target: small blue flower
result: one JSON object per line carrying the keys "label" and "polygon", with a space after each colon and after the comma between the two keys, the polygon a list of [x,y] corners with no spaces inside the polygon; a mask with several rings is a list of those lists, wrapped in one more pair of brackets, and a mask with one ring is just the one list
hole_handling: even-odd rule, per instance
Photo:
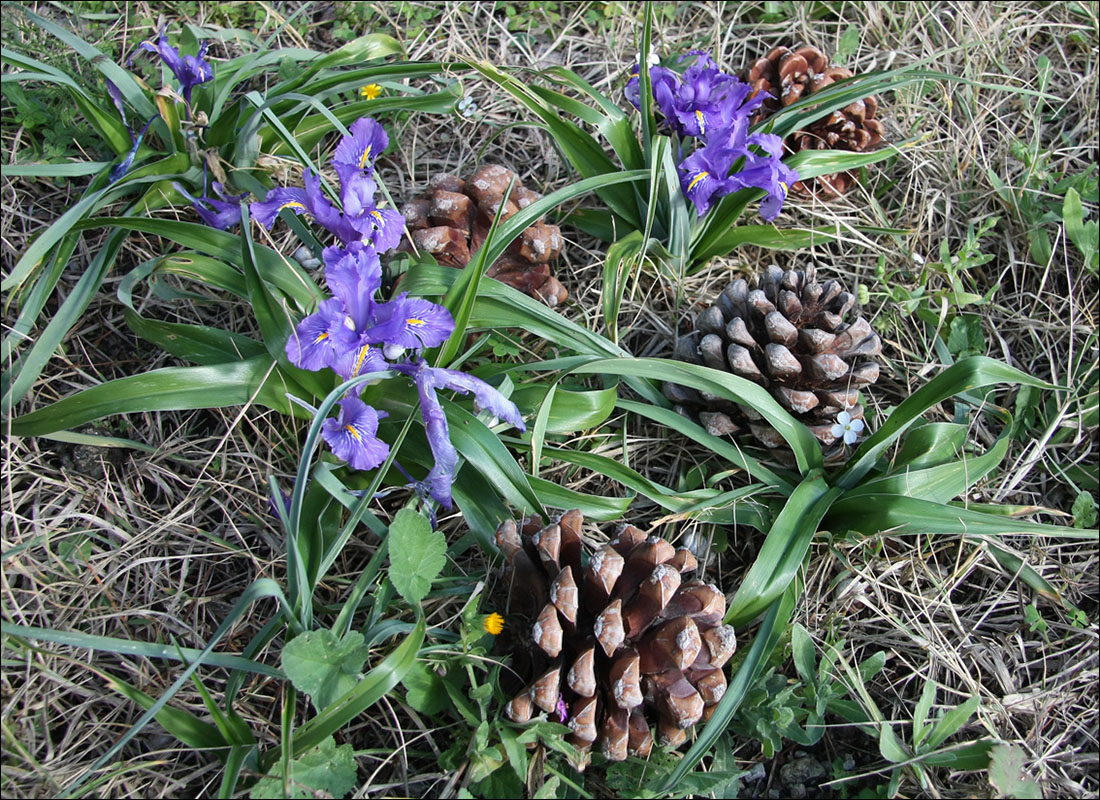
{"label": "small blue flower", "polygon": [[837,423],[832,426],[831,431],[832,436],[836,439],[842,439],[846,445],[854,444],[865,427],[864,423],[862,419],[853,419],[849,412],[846,410],[840,412],[837,417]]}

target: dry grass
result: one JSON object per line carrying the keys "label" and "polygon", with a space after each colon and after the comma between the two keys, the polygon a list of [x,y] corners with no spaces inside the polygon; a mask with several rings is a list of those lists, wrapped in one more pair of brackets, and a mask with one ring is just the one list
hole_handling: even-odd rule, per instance
{"label": "dry grass", "polygon": [[[639,355],[668,356],[672,338],[735,272],[753,273],[769,263],[818,265],[820,271],[872,289],[868,312],[883,324],[889,346],[885,376],[871,402],[883,410],[907,396],[939,363],[929,330],[886,299],[874,273],[880,259],[895,281],[916,283],[918,260],[935,261],[942,241],[956,253],[972,223],[997,214],[1002,222],[982,247],[995,257],[971,276],[979,293],[999,285],[992,303],[979,309],[990,354],[1055,383],[1079,387],[1085,369],[1096,364],[1097,284],[1080,269],[1080,257],[1059,237],[1049,264],[1029,261],[1027,227],[996,195],[988,170],[1012,185],[1027,178],[1009,147],[1038,135],[1055,173],[1074,174],[1097,162],[1098,54],[1096,3],[1082,4],[1083,17],[1064,4],[867,3],[843,5],[843,21],[810,19],[811,4],[791,4],[784,22],[758,23],[760,4],[691,4],[658,31],[663,53],[709,46],[733,70],[780,42],[811,42],[830,52],[852,24],[860,34],[851,67],[869,69],[934,57],[931,67],[971,80],[888,98],[884,104],[893,141],[921,138],[884,169],[871,169],[872,183],[838,204],[792,203],[792,218],[839,225],[841,241],[790,256],[746,249],[685,281],[682,296],[653,275],[640,275],[625,303],[620,323],[626,346]],[[261,576],[282,580],[281,537],[266,506],[266,475],[289,480],[300,431],[272,412],[149,413],[111,422],[117,432],[156,451],[129,451],[97,479],[73,471],[70,448],[47,439],[4,439],[3,618],[18,624],[201,647],[248,583]],[[982,706],[963,737],[995,736],[1023,747],[1046,796],[1095,797],[1098,781],[1097,543],[1015,537],[1005,541],[1089,616],[1081,628],[998,566],[983,546],[955,537],[928,539],[884,534],[865,541],[823,541],[812,552],[799,619],[821,643],[843,639],[854,661],[884,649],[888,668],[868,687],[881,710],[902,729],[926,678],[940,686],[937,703],[947,709],[977,694]],[[51,796],[82,773],[141,713],[109,689],[103,675],[112,674],[157,697],[177,674],[173,667],[147,660],[49,645],[27,647],[5,637],[1,701],[5,797]],[[467,80],[480,112],[474,119],[413,117],[391,132],[400,144],[381,168],[395,197],[410,197],[437,171],[467,172],[482,161],[511,164],[534,188],[558,188],[571,180],[567,166],[541,131],[506,125],[519,119],[507,97]],[[613,96],[636,49],[637,25],[626,13],[595,27],[578,10],[552,29],[517,38],[485,4],[448,4],[434,30],[407,45],[412,58],[470,58],[521,66],[567,65]],[[438,769],[450,732],[390,697],[344,734],[360,750],[361,796],[453,794],[465,777]],[[1096,459],[1098,429],[1086,427],[1073,391],[1056,394],[1045,436],[1013,447],[1005,468],[967,499],[1069,510],[1074,496],[1060,470]],[[171,363],[128,333],[109,283],[21,410],[38,407],[96,382]],[[220,769],[152,725],[125,750],[117,773],[96,790],[102,796],[196,796],[216,793]],[[4,177],[1,227],[4,267],[72,200],[73,187]],[[596,451],[629,458],[632,467],[671,486],[706,454],[658,430],[635,428]],[[602,255],[594,241],[573,235],[560,274],[572,296],[564,313],[595,328],[601,293]],[[278,744],[281,695],[277,681],[247,682],[235,707],[266,748]],[[711,565],[730,592],[751,561],[760,537],[742,530],[728,532],[729,549]],[[990,796],[982,774],[957,775],[935,772],[930,797]],[[327,585],[335,602],[375,548],[370,540],[349,545]],[[1035,88],[1038,57],[1050,58],[1054,76],[1038,120],[1032,99],[979,84]],[[603,478],[560,467],[542,474],[584,492],[622,492]],[[223,649],[237,652],[273,610],[260,605],[235,627]],[[456,597],[430,609],[432,625],[455,625],[463,602]],[[157,242],[134,238],[118,273],[159,251]],[[190,318],[232,325],[232,307],[193,305]],[[172,703],[204,716],[200,695],[188,688]],[[859,225],[891,225],[909,234],[869,237],[856,231]],[[469,552],[458,566],[472,576],[486,575],[484,558]],[[761,758],[756,743],[745,741],[734,752],[746,765]],[[144,311],[171,317],[181,308],[149,299]],[[661,509],[639,502],[636,524],[654,522]],[[869,771],[884,766],[872,741],[864,741]],[[1046,627],[1026,623],[1025,607],[1035,601]],[[211,669],[203,676],[214,693],[223,687],[225,674]],[[907,776],[901,792],[912,797],[925,793]],[[839,729],[826,742],[849,742],[853,736]],[[452,516],[444,528],[458,534],[461,522]],[[18,140],[4,143],[5,153],[18,153]]]}

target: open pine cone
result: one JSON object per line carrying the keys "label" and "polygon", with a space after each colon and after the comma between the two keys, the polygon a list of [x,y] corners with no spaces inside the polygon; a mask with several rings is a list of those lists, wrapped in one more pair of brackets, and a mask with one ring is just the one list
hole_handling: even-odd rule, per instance
{"label": "open pine cone", "polygon": [[[845,321],[856,300],[835,280],[817,283],[813,266],[803,271],[785,271],[772,264],[754,288],[741,278],[730,283],[715,303],[696,318],[694,333],[679,340],[676,358],[730,372],[764,386],[780,404],[805,424],[825,447],[838,445],[830,455],[836,457],[843,451],[832,429],[840,412],[847,411],[853,420],[863,418],[863,407],[859,404],[858,389],[878,380],[881,341],[865,318],[857,314],[852,322]],[[745,424],[757,440],[771,449],[783,446],[783,439],[752,410],[675,384],[665,384],[664,392],[682,414],[696,417],[714,435],[737,433]]]}
{"label": "open pine cone", "polygon": [[[480,168],[464,180],[454,175],[445,174],[434,177],[428,194],[404,205],[401,209],[415,246],[433,255],[440,264],[463,268],[484,241],[510,182],[515,179],[514,188],[501,213],[502,222],[542,197],[523,186],[514,172],[500,165],[489,165]],[[560,255],[562,240],[560,228],[541,220],[528,227],[486,271],[486,275],[509,285],[553,307],[567,298],[568,292],[551,273],[550,264]],[[409,249],[406,241],[400,249]]]}
{"label": "open pine cone", "polygon": [[[843,67],[830,65],[827,57],[815,47],[805,45],[794,50],[780,46],[755,62],[742,76],[744,81],[752,86],[754,93],[764,92],[767,97],[752,119],[753,124],[763,121],[781,109],[822,89],[836,81],[853,77],[853,72]],[[876,117],[879,102],[875,96],[869,96],[834,112],[789,135],[785,141],[786,150],[793,153],[809,149],[823,149],[862,152],[872,150],[882,142],[884,130],[881,122]],[[839,197],[858,180],[854,170],[797,182],[792,188],[794,192],[819,194],[827,198]]]}
{"label": "open pine cone", "polygon": [[524,619],[523,632],[529,646],[516,645],[517,664],[528,657],[532,680],[506,706],[506,714],[517,723],[525,723],[541,711],[571,727],[570,742],[586,753],[598,742],[607,760],[622,761],[630,754],[647,756],[656,737],[664,746],[675,747],[687,740],[687,729],[709,716],[727,688],[723,667],[737,646],[732,627],[721,624],[726,610],[725,596],[715,586],[681,577],[698,569],[695,557],[685,548],[677,549],[660,537],[647,537],[636,526],[623,526],[617,539],[583,556],[582,513],[573,509],[545,528],[537,517],[525,521],[522,532],[512,520],[505,521],[496,532],[497,545],[505,555],[511,580],[511,613]]}

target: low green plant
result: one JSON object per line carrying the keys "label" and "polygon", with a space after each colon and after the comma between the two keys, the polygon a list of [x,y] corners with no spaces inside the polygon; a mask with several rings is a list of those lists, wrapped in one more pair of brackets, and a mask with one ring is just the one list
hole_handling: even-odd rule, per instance
{"label": "low green plant", "polygon": [[1044,96],[1052,78],[1053,66],[1049,58],[1042,54],[1036,61],[1039,94],[1032,108],[1032,131],[1029,140],[1015,139],[1010,146],[1010,155],[1024,167],[1019,185],[1010,185],[992,169],[988,169],[988,176],[1002,202],[1026,228],[1030,258],[1041,267],[1050,264],[1054,251],[1050,228],[1061,226],[1066,236],[1082,256],[1084,268],[1095,277],[1100,269],[1100,225],[1095,218],[1085,222],[1085,205],[1089,206],[1094,218],[1100,198],[1096,164],[1077,174],[1061,174],[1053,168],[1054,150],[1044,145],[1043,134],[1046,108]]}
{"label": "low green plant", "polygon": [[[986,342],[978,310],[992,302],[999,286],[991,286],[982,293],[974,290],[985,283],[971,272],[991,261],[995,256],[983,251],[983,241],[992,235],[1000,221],[996,216],[977,222],[970,222],[966,237],[954,254],[946,240],[940,243],[939,260],[925,262],[914,252],[913,261],[919,265],[919,269],[888,270],[885,258],[880,258],[875,271],[876,280],[887,290],[883,293],[901,316],[915,316],[925,323],[941,356],[946,352],[944,363],[950,363],[951,359],[985,354]],[[874,325],[881,331],[892,329],[898,323],[895,315],[889,311],[877,318]]]}
{"label": "low green plant", "polygon": [[[790,646],[798,679],[789,679],[772,667],[762,675],[746,696],[737,715],[731,723],[731,729],[742,735],[760,741],[764,758],[771,758],[783,747],[785,739],[808,748],[817,744],[826,732],[825,720],[827,714],[836,714],[853,723],[867,722],[867,718],[856,704],[846,699],[850,693],[849,687],[835,676],[837,661],[844,648],[843,640],[828,646],[818,665],[809,632],[797,623],[792,625]],[[885,652],[879,651],[857,666],[861,680],[870,682],[885,666]]]}

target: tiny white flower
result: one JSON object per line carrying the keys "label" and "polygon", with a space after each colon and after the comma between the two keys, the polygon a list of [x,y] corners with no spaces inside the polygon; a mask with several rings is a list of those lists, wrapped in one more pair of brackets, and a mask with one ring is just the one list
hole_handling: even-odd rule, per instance
{"label": "tiny white flower", "polygon": [[456,109],[460,115],[470,118],[478,111],[478,106],[475,100],[470,95],[466,95],[460,99],[456,105]]}
{"label": "tiny white flower", "polygon": [[838,439],[843,438],[844,443],[849,445],[854,444],[865,427],[862,419],[853,419],[848,411],[846,410],[840,412],[837,417],[837,423],[832,426],[831,431],[832,435]]}
{"label": "tiny white flower", "polygon": [[[660,62],[660,56],[652,49],[648,52],[647,62],[650,67],[657,66]],[[637,65],[641,60],[641,53],[639,50],[635,55],[634,61]]]}

